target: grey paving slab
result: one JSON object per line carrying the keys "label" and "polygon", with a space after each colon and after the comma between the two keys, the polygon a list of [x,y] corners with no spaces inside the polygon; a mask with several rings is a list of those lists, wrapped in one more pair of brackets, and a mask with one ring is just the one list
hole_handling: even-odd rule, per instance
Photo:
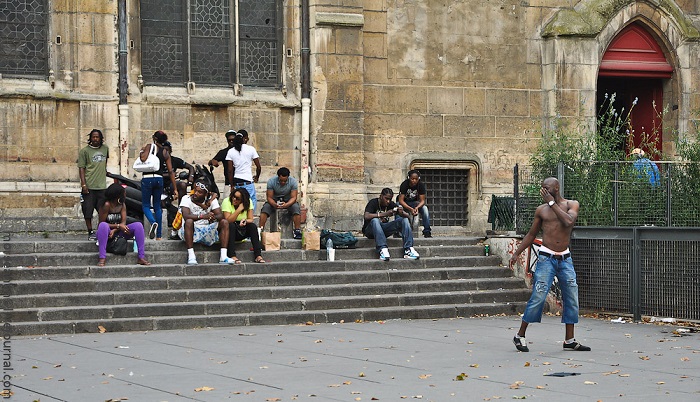
{"label": "grey paving slab", "polygon": [[[677,334],[673,325],[635,324],[583,318],[577,327],[577,339],[594,349],[590,352],[562,351],[563,326],[557,317],[544,317],[543,323],[531,325],[528,331],[530,353],[518,353],[510,342],[520,322],[517,316],[498,317],[283,326],[259,326],[190,330],[21,337],[14,337],[4,346],[12,368],[3,372],[11,376],[12,401],[105,401],[126,398],[130,401],[371,401],[423,400],[427,401],[504,400],[519,399],[557,401],[661,400],[700,401],[700,333]],[[578,374],[566,377],[546,376],[558,372]]]}

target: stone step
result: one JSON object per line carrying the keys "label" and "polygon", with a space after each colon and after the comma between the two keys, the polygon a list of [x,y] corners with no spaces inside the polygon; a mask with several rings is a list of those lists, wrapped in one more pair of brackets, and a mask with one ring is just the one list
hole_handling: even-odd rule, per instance
{"label": "stone step", "polygon": [[[51,267],[74,266],[82,262],[92,265],[96,264],[98,259],[97,249],[93,244],[93,250],[88,252],[77,252],[9,254],[0,257],[0,265],[7,267]],[[482,252],[480,246],[415,246],[422,258],[432,257],[481,256]],[[263,256],[266,260],[275,261],[285,261],[289,262],[326,260],[326,250],[314,251],[284,249],[275,251],[263,251]],[[146,258],[153,264],[185,264],[187,259],[186,249],[167,251],[151,251],[146,253]],[[378,253],[373,249],[365,248],[336,250],[335,261],[343,260],[378,259]],[[107,265],[135,265],[137,257],[136,253],[131,252],[124,256],[107,254]],[[195,251],[199,263],[218,263],[220,255],[219,249],[208,248],[205,250]],[[254,257],[249,245],[237,246],[236,253],[241,261],[253,261]],[[397,260],[403,260],[403,248],[390,248],[392,259]]]}
{"label": "stone step", "polygon": [[110,332],[165,330],[191,328],[247,326],[252,325],[295,325],[309,323],[319,323],[377,321],[397,319],[424,319],[453,318],[507,314],[511,315],[523,310],[525,302],[490,303],[471,303],[388,307],[293,311],[213,315],[136,317],[88,320],[70,320],[38,322],[13,322],[9,329],[9,336],[48,334],[97,333],[103,329]]}
{"label": "stone step", "polygon": [[4,294],[12,296],[53,293],[136,291],[146,290],[157,291],[174,289],[233,288],[276,286],[294,286],[298,285],[315,286],[334,284],[396,282],[434,280],[468,279],[490,277],[503,277],[510,276],[510,270],[500,267],[444,267],[430,268],[420,265],[420,261],[411,261],[412,267],[392,270],[357,271],[305,272],[270,274],[252,274],[232,273],[228,275],[143,277],[66,279],[50,280],[22,280],[12,281],[3,285]]}
{"label": "stone step", "polygon": [[469,279],[374,283],[356,283],[339,285],[299,286],[278,286],[264,287],[197,289],[170,289],[157,292],[150,291],[124,291],[95,293],[91,292],[51,293],[14,296],[4,306],[6,310],[33,309],[49,307],[69,307],[136,304],[195,302],[225,300],[231,301],[246,300],[280,299],[310,297],[330,297],[431,292],[447,292],[477,290],[522,289],[524,284],[521,279],[510,277],[486,278]]}
{"label": "stone step", "polygon": [[[85,235],[77,236],[67,234],[64,238],[59,239],[53,238],[13,238],[8,241],[0,242],[0,250],[7,254],[48,253],[81,252],[96,252],[95,241],[88,241]],[[476,237],[435,237],[433,238],[420,238],[414,239],[414,244],[418,246],[476,246],[484,239]],[[184,242],[180,240],[164,240],[158,241],[146,240],[146,252],[186,250]],[[301,249],[301,241],[292,239],[281,239],[281,249]],[[360,237],[358,241],[356,249],[375,249],[374,240]],[[390,237],[387,241],[388,246],[398,248],[402,246],[402,239]],[[215,249],[215,248],[194,244],[195,251]],[[238,243],[239,248],[250,248],[250,241]],[[483,248],[476,247],[482,251]]]}
{"label": "stone step", "polygon": [[17,309],[9,311],[6,316],[11,322],[81,320],[95,320],[102,319],[186,315],[222,315],[311,310],[330,310],[410,306],[471,303],[498,303],[522,301],[527,295],[526,289],[501,289],[497,290],[475,290],[444,292],[341,296],[311,297],[264,300],[250,300],[161,303],[77,307],[60,307],[36,309]]}
{"label": "stone step", "polygon": [[199,266],[185,265],[186,250],[183,241],[148,241],[146,247],[151,266],[137,266],[134,252],[123,256],[108,255],[106,267],[97,267],[97,247],[83,235],[61,238],[17,238],[1,242],[0,264],[4,265],[2,289],[4,297],[0,299],[0,305],[15,334],[69,333],[96,332],[100,325],[111,331],[196,328],[206,326],[226,326],[397,319],[462,317],[477,314],[511,314],[522,309],[530,293],[522,279],[515,278],[509,268],[502,266],[499,257],[483,255],[482,237],[442,237],[416,239],[415,247],[422,256],[419,260],[403,260],[402,239],[388,238],[392,261],[385,262],[378,259],[373,240],[361,237],[356,249],[335,250],[336,261],[326,261],[326,250],[310,251],[302,250],[299,240],[282,239],[282,250],[262,252],[267,264],[254,264],[249,242],[237,244],[237,255],[244,263],[237,265],[219,265],[219,248],[195,245]]}

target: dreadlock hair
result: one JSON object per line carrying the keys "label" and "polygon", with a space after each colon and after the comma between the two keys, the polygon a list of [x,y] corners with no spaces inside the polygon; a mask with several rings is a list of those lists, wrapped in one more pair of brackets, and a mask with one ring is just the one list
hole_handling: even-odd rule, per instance
{"label": "dreadlock hair", "polygon": [[88,141],[86,142],[90,143],[90,141],[92,134],[96,132],[97,133],[99,134],[99,140],[100,138],[99,146],[101,146],[102,145],[104,141],[104,137],[102,132],[98,129],[93,129],[88,135]]}

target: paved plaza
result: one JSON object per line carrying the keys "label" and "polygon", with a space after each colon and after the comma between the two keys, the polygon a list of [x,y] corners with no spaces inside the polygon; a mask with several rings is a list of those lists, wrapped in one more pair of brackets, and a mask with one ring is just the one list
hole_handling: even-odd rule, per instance
{"label": "paved plaza", "polygon": [[5,375],[11,375],[12,401],[333,401],[489,401],[520,399],[554,401],[672,400],[677,401],[700,401],[700,334],[672,324],[615,323],[608,319],[582,318],[577,328],[577,340],[593,348],[591,352],[562,351],[563,328],[558,317],[543,317],[543,324],[532,324],[528,331],[529,353],[517,352],[511,341],[520,321],[518,316],[503,317],[275,326],[245,327],[167,331],[14,337],[4,344]]}

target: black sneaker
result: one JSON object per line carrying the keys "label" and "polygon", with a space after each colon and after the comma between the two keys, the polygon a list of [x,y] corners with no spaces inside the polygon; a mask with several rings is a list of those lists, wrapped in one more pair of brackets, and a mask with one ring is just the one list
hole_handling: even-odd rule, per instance
{"label": "black sneaker", "polygon": [[591,351],[591,348],[583,345],[574,340],[573,342],[569,343],[564,342],[563,347],[564,350],[586,351]]}
{"label": "black sneaker", "polygon": [[96,234],[94,230],[90,231],[89,230],[88,239],[90,241],[96,241],[97,239]]}
{"label": "black sneaker", "polygon": [[302,233],[300,229],[294,229],[293,232],[293,238],[296,239],[302,239]]}
{"label": "black sneaker", "polygon": [[431,232],[424,232],[423,235],[424,238],[432,238],[432,236]]}
{"label": "black sneaker", "polygon": [[150,239],[154,239],[156,236],[156,232],[158,227],[158,223],[153,223],[150,228],[149,231],[148,236]]}
{"label": "black sneaker", "polygon": [[529,349],[527,345],[526,339],[524,337],[518,338],[517,336],[513,338],[513,342],[515,345],[517,350],[523,352],[529,352]]}

